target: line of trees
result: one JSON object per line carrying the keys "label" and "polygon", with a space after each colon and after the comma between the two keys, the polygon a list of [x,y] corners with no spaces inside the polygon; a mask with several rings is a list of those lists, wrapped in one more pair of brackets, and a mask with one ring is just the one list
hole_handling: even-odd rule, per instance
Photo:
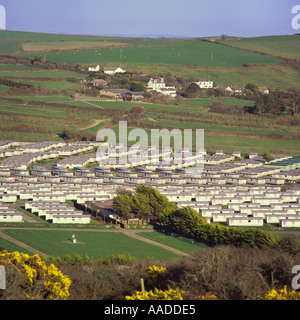
{"label": "line of trees", "polygon": [[279,240],[277,235],[256,228],[246,229],[240,229],[217,225],[207,223],[205,219],[194,210],[189,207],[185,207],[179,208],[176,204],[169,201],[166,197],[150,186],[141,185],[136,188],[136,194],[120,194],[113,199],[114,208],[120,217],[124,219],[137,218],[160,225],[168,232],[172,232],[213,246],[218,245],[230,245],[257,248],[270,247],[274,248],[279,246]]}

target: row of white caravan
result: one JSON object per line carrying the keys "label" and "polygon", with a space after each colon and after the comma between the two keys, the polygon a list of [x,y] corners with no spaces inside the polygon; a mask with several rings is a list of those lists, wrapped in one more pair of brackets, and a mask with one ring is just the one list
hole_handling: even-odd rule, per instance
{"label": "row of white caravan", "polygon": [[80,153],[87,152],[91,151],[95,149],[96,145],[95,143],[88,142],[80,143],[82,142],[66,144],[62,142],[42,142],[40,143],[36,143],[17,148],[10,151],[6,150],[0,150],[0,157],[7,157],[1,163],[1,168],[13,168],[17,169],[26,170],[28,166],[35,162],[40,161],[62,157],[69,157]]}
{"label": "row of white caravan", "polygon": [[300,227],[300,188],[296,189],[291,189],[284,192],[265,189],[261,187],[251,188],[246,192],[245,191],[227,190],[216,187],[212,189],[189,195],[185,193],[181,194],[171,193],[168,191],[162,192],[168,199],[175,202],[180,206],[188,206],[200,213],[207,222],[221,223],[225,223],[230,226],[263,226],[264,223],[276,224],[282,227]]}
{"label": "row of white caravan", "polygon": [[[289,189],[285,191],[281,191],[280,186],[266,185],[201,185],[150,184],[164,195],[171,201],[176,203],[180,206],[192,206],[206,219],[212,222],[228,222],[229,225],[250,225],[266,223],[272,223],[283,224],[288,222],[281,222],[282,219],[295,220],[299,220],[300,216],[300,188]],[[42,202],[57,202],[62,203],[68,200],[72,200],[83,205],[88,201],[103,201],[112,199],[117,193],[120,188],[128,189],[133,191],[137,184],[110,183],[55,182],[43,181],[45,182],[27,181],[23,180],[14,182],[6,181],[0,181],[0,201],[3,203],[12,203],[20,199],[27,201]],[[294,222],[294,226],[299,225]]]}
{"label": "row of white caravan", "polygon": [[10,222],[22,223],[23,221],[23,213],[19,211],[18,211],[13,207],[12,206],[5,203],[3,203],[0,199],[0,222],[4,222],[5,223],[7,222],[12,223]]}
{"label": "row of white caravan", "polygon": [[[111,200],[121,187],[133,191],[137,185],[143,184],[152,186],[179,205],[193,206],[208,222],[225,223],[229,225],[250,226],[259,226],[265,223],[273,223],[283,226],[300,226],[300,213],[299,209],[300,189],[296,187],[282,192],[280,187],[287,179],[296,180],[300,179],[300,170],[282,173],[280,168],[264,166],[264,160],[256,154],[249,155],[249,159],[228,163],[240,154],[226,155],[219,149],[215,155],[203,157],[205,162],[213,166],[207,166],[200,172],[178,167],[159,165],[136,167],[134,172],[129,168],[115,166],[111,167],[105,166],[90,169],[83,167],[95,161],[96,157],[95,153],[86,153],[96,148],[95,144],[87,142],[66,144],[62,142],[43,142],[18,146],[14,150],[20,152],[20,155],[10,156],[2,161],[0,165],[0,201],[3,206],[10,203],[15,203],[18,199],[25,200],[28,211],[32,210],[46,220],[55,223],[89,223],[91,217],[66,205],[65,201],[72,200],[84,206],[87,202]],[[29,171],[27,165],[36,161],[61,157],[67,157],[57,162],[57,166],[50,170],[35,166]],[[5,151],[5,147],[16,147],[13,141],[0,142],[0,152]],[[117,148],[118,155],[128,154],[128,149]],[[276,161],[290,157],[285,155],[273,155]],[[6,222],[10,219],[21,219],[23,214],[16,215],[11,217],[6,216]],[[53,202],[58,210],[53,210]],[[36,203],[37,207],[28,207]]]}
{"label": "row of white caravan", "polygon": [[40,217],[50,222],[60,224],[86,224],[90,223],[91,216],[87,214],[80,210],[78,210],[73,207],[69,206],[65,203],[59,201],[53,200],[35,200],[31,201],[25,201],[25,209],[37,214]]}

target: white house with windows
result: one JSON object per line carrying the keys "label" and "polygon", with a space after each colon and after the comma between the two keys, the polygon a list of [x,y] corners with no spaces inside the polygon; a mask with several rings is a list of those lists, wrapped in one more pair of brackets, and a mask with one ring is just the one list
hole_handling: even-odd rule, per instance
{"label": "white house with windows", "polygon": [[100,70],[100,66],[98,65],[89,65],[91,66],[87,66],[89,67],[87,68],[89,72],[96,72]]}
{"label": "white house with windows", "polygon": [[266,87],[259,87],[258,89],[261,94],[269,94],[270,92],[268,88]]}
{"label": "white house with windows", "polygon": [[176,88],[170,84],[166,83],[163,78],[157,79],[155,79],[151,78],[148,83],[147,85],[147,89],[155,91],[164,95],[172,97],[176,97]]}
{"label": "white house with windows", "polygon": [[104,67],[104,73],[110,75],[114,75],[118,73],[126,73],[126,70],[121,68],[122,67],[116,67],[118,68],[112,67]]}
{"label": "white house with windows", "polygon": [[234,86],[230,86],[225,89],[225,93],[233,95],[242,95],[242,89],[239,87],[235,85]]}
{"label": "white house with windows", "polygon": [[198,79],[200,80],[193,82],[196,84],[202,89],[208,89],[213,88],[213,81],[205,79]]}

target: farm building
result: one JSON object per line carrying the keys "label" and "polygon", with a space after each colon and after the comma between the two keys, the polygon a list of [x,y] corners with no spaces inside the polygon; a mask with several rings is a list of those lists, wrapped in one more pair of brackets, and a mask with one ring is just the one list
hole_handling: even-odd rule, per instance
{"label": "farm building", "polygon": [[225,93],[232,95],[242,95],[242,89],[239,87],[235,85],[231,86],[230,86],[225,89]]}
{"label": "farm building", "polygon": [[261,94],[269,94],[270,92],[270,90],[266,87],[259,87],[258,89]]}
{"label": "farm building", "polygon": [[100,94],[101,97],[108,97],[114,99],[123,99],[123,97],[130,94],[131,92],[130,90],[124,89],[102,89],[99,94]]}
{"label": "farm building", "polygon": [[88,84],[91,85],[95,87],[103,87],[107,86],[108,82],[102,79],[95,79]]}
{"label": "farm building", "polygon": [[87,70],[90,72],[98,72],[100,70],[100,66],[98,65],[91,65],[87,67]]}
{"label": "farm building", "polygon": [[163,78],[157,79],[155,79],[151,78],[148,83],[147,85],[147,89],[150,90],[152,90],[167,96],[176,97],[176,88],[170,84],[166,83]]}
{"label": "farm building", "polygon": [[126,73],[126,70],[121,68],[122,67],[116,67],[118,68],[112,67],[104,67],[104,73],[110,75],[114,75],[120,73]]}
{"label": "farm building", "polygon": [[130,91],[126,93],[123,96],[123,100],[126,101],[142,101],[144,98],[144,92],[136,92]]}
{"label": "farm building", "polygon": [[206,89],[213,88],[213,81],[205,79],[200,79],[194,82],[194,83],[198,85],[201,89]]}

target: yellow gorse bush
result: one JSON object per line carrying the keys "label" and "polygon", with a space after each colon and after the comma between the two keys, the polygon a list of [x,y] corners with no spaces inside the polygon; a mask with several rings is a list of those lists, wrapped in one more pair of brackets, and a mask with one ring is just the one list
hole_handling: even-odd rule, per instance
{"label": "yellow gorse bush", "polygon": [[296,290],[291,291],[287,291],[287,287],[285,286],[284,285],[283,289],[278,290],[278,291],[274,289],[270,291],[263,297],[257,297],[261,300],[300,300],[300,292],[294,291]]}
{"label": "yellow gorse bush", "polygon": [[[155,287],[154,290],[144,291],[136,291],[132,296],[125,296],[126,300],[183,300],[183,295],[188,294],[185,290],[175,289],[168,288],[168,290],[161,290]],[[158,276],[166,272],[166,267],[160,267],[153,265],[146,268],[147,272],[150,276],[148,283],[151,285],[153,285]],[[213,295],[208,295],[206,296],[202,296],[196,297],[200,300],[215,300],[218,298]]]}
{"label": "yellow gorse bush", "polygon": [[36,255],[30,256],[27,254],[15,252],[0,251],[0,265],[6,266],[7,265],[13,265],[24,277],[24,293],[27,298],[52,299],[59,300],[66,300],[69,295],[69,288],[71,284],[71,281],[68,276],[64,275],[55,265],[51,264],[47,266],[40,256]]}
{"label": "yellow gorse bush", "polygon": [[147,269],[148,274],[153,278],[155,278],[160,274],[165,272],[166,270],[166,268],[164,267],[160,267],[153,265],[154,266],[149,266]]}
{"label": "yellow gorse bush", "polygon": [[137,291],[131,296],[126,296],[126,300],[183,300],[182,296],[185,292],[181,290],[175,289],[177,290],[172,289],[166,290],[160,290],[156,288],[155,287],[154,291],[150,290],[151,291],[145,291],[144,295],[142,291]]}

